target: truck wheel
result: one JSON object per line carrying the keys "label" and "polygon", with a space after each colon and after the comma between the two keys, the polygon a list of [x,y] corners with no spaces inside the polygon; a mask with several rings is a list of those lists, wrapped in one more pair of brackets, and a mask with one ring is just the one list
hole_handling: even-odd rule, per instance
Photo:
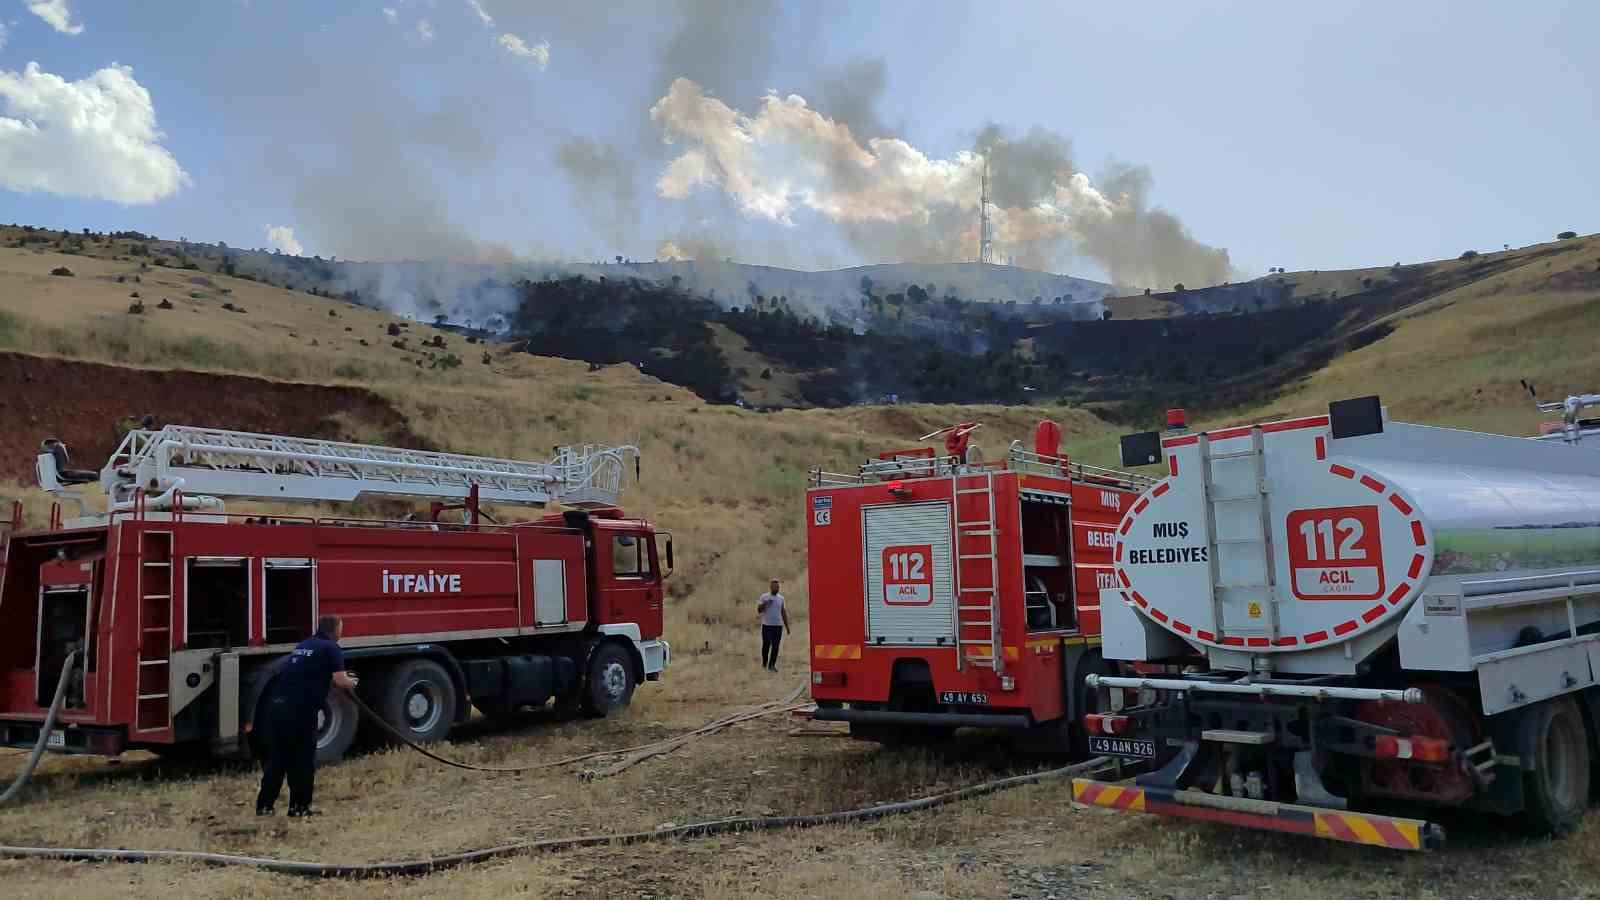
{"label": "truck wheel", "polygon": [[316,760],[319,765],[334,763],[342,759],[351,747],[356,737],[359,713],[352,699],[346,691],[336,688],[331,690],[318,715],[316,739]]}
{"label": "truck wheel", "polygon": [[1558,835],[1568,833],[1581,819],[1587,807],[1591,771],[1587,733],[1578,709],[1569,696],[1537,704],[1526,713],[1522,723],[1520,750],[1524,759],[1532,761],[1532,770],[1524,770],[1524,808],[1520,817],[1529,830]]}
{"label": "truck wheel", "polygon": [[591,659],[581,697],[583,710],[591,715],[604,716],[627,707],[636,686],[632,662],[627,652],[616,643],[606,642],[597,647]]}
{"label": "truck wheel", "polygon": [[450,732],[456,715],[457,701],[455,686],[446,670],[436,662],[428,659],[413,659],[401,663],[388,671],[383,677],[377,710],[386,723],[412,742],[421,743],[443,740]]}

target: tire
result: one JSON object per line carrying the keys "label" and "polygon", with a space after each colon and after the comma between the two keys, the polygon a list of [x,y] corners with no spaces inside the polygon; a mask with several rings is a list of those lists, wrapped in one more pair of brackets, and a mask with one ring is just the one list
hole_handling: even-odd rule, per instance
{"label": "tire", "polygon": [[319,766],[341,761],[353,744],[356,736],[359,719],[359,712],[348,692],[342,689],[335,688],[330,690],[328,697],[318,715],[316,759]]}
{"label": "tire", "polygon": [[[427,743],[446,739],[453,726],[459,705],[454,683],[443,666],[433,660],[419,658],[401,662],[385,673],[381,681],[376,710],[386,723],[414,743]],[[393,738],[385,733],[382,737],[393,743]]]}
{"label": "tire", "polygon": [[1520,749],[1524,759],[1533,761],[1532,770],[1524,770],[1524,807],[1520,815],[1521,823],[1531,831],[1559,836],[1568,833],[1580,822],[1587,808],[1591,771],[1588,736],[1578,708],[1569,696],[1539,703],[1525,713],[1521,724]]}
{"label": "tire", "polygon": [[592,716],[603,717],[627,707],[637,685],[632,660],[626,650],[614,642],[604,642],[597,647],[591,657],[580,698],[584,712]]}

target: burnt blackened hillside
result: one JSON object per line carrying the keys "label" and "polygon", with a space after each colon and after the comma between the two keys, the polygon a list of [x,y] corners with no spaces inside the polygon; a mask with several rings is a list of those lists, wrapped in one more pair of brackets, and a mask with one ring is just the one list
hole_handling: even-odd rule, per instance
{"label": "burnt blackened hillside", "polygon": [[727,402],[733,400],[732,374],[706,323],[716,317],[719,308],[713,303],[637,280],[621,284],[574,277],[558,280],[517,283],[517,305],[510,323],[510,332],[524,342],[529,353],[611,364],[629,362],[660,379],[687,387],[707,400]]}

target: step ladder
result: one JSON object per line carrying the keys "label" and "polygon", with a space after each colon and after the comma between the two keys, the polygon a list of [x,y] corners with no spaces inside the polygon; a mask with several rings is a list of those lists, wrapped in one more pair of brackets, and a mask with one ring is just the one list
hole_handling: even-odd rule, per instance
{"label": "step ladder", "polygon": [[172,645],[173,569],[172,532],[144,530],[140,535],[138,558],[139,576],[139,640],[136,713],[134,727],[137,732],[163,731],[170,726],[170,662]]}
{"label": "step ladder", "polygon": [[[956,628],[959,668],[970,666],[993,669],[998,675],[1004,671],[1004,654],[1001,642],[998,547],[994,490],[994,471],[987,470],[965,476],[958,471],[952,474],[952,505],[955,533]],[[982,487],[963,487],[963,480],[981,481]]]}
{"label": "step ladder", "polygon": [[[1279,613],[1277,602],[1275,560],[1271,526],[1270,487],[1266,476],[1263,431],[1259,425],[1251,428],[1251,449],[1218,453],[1214,452],[1208,435],[1200,434],[1198,444],[1206,502],[1205,507],[1207,537],[1212,551],[1208,553],[1214,628],[1218,642],[1225,636],[1274,640],[1280,636]],[[1219,505],[1253,507],[1255,527],[1250,535],[1223,539],[1218,537],[1217,510]],[[1248,459],[1253,463],[1251,490],[1220,495],[1217,485],[1217,463]],[[1249,559],[1259,560],[1260,580],[1225,582],[1220,569],[1224,547],[1231,555],[1234,548],[1249,549]],[[1252,602],[1261,604],[1260,624],[1229,623],[1224,617],[1226,609],[1247,610]]]}
{"label": "step ladder", "polygon": [[143,487],[151,508],[161,508],[176,488],[188,496],[241,497],[303,500],[349,501],[366,494],[465,500],[475,487],[482,502],[542,506],[555,501],[578,509],[614,506],[626,471],[625,459],[632,454],[637,469],[637,446],[584,444],[557,448],[549,461],[525,461],[169,424],[160,430],[130,430],[101,474],[101,481],[118,509],[131,507],[135,491]]}

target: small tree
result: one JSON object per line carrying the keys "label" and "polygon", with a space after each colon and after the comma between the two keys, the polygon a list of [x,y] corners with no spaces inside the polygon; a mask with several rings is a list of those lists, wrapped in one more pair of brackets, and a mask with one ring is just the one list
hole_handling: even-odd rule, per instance
{"label": "small tree", "polygon": [[1173,290],[1177,293],[1183,293],[1186,289],[1184,284],[1180,282],[1175,284]]}
{"label": "small tree", "polygon": [[1557,240],[1569,240],[1577,237],[1577,233],[1574,231],[1568,230],[1570,231],[1563,231],[1557,235]]}
{"label": "small tree", "polygon": [[1473,250],[1466,250],[1459,257],[1459,259],[1465,261],[1474,259],[1479,255],[1477,251]]}

